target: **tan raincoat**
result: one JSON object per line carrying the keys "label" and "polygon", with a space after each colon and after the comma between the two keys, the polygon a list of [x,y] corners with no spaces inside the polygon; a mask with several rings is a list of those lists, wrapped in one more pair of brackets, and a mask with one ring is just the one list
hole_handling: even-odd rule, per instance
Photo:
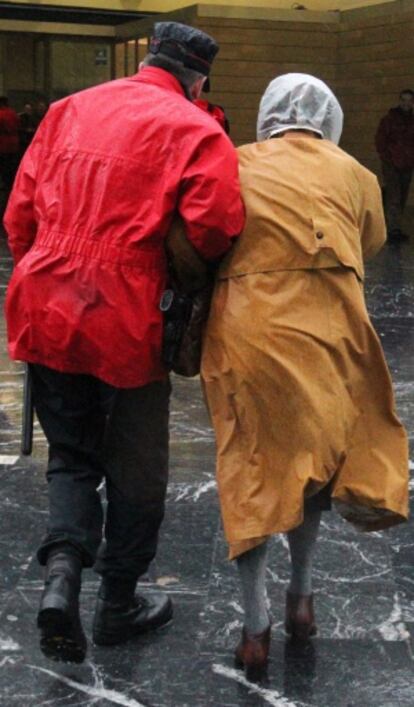
{"label": "tan raincoat", "polygon": [[328,485],[340,514],[363,530],[377,530],[401,522],[407,517],[408,489],[408,455],[405,431],[395,412],[391,380],[379,340],[370,321],[363,296],[364,259],[374,255],[386,241],[380,191],[375,176],[330,141],[297,132],[239,148],[241,184],[247,213],[245,230],[221,267],[206,333],[202,370],[206,395],[217,439],[217,476],[223,520],[231,559],[257,544],[263,536],[292,529],[303,521],[304,500]]}

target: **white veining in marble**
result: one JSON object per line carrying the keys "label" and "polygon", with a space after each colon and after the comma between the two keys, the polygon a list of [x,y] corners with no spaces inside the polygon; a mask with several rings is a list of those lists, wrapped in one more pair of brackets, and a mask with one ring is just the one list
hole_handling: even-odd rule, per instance
{"label": "white veining in marble", "polygon": [[11,638],[7,637],[8,638],[0,638],[0,651],[17,651],[21,649],[19,644]]}
{"label": "white veining in marble", "polygon": [[124,707],[144,707],[146,706],[132,698],[130,698],[118,691],[110,689],[106,689],[103,685],[102,679],[98,676],[96,670],[94,675],[97,680],[96,686],[86,685],[78,682],[68,677],[47,669],[40,667],[41,666],[28,665],[28,667],[34,670],[42,672],[60,681],[68,686],[86,694],[94,698],[104,699],[117,705],[120,705]]}
{"label": "white veining in marble", "polygon": [[334,583],[350,583],[356,584],[363,583],[370,580],[377,579],[384,576],[392,574],[392,570],[391,567],[388,568],[375,573],[364,575],[357,577],[332,577],[330,570],[324,571],[317,569],[314,570],[314,576],[324,581],[330,581]]}
{"label": "white veining in marble", "polygon": [[221,632],[224,637],[229,637],[235,630],[243,628],[242,627],[242,623],[240,620],[236,619],[226,624],[225,624]]}
{"label": "white veining in marble", "polygon": [[[371,566],[378,567],[378,562],[377,558],[373,559],[367,556],[367,551],[364,551],[360,544],[360,539],[353,541],[345,540],[341,540],[329,537],[327,537],[323,540],[330,545],[335,545],[356,553],[362,561],[362,562]],[[385,565],[380,568],[382,569],[386,569]]]}
{"label": "white veining in marble", "polygon": [[191,413],[192,408],[198,413],[197,404],[192,404],[185,411],[181,410],[172,410],[170,417],[170,432],[172,445],[177,440],[181,445],[185,444],[204,443],[211,444],[214,438],[214,434],[212,430],[209,426],[201,425],[194,422],[194,418]]}
{"label": "white veining in marble", "polygon": [[403,622],[402,610],[398,593],[395,593],[394,598],[394,604],[390,616],[378,626],[378,630],[385,641],[400,641],[409,639],[410,635],[406,628],[404,621]]}
{"label": "white veining in marble", "polygon": [[280,533],[273,536],[272,537],[273,542],[276,544],[281,544],[284,549],[289,550],[289,545],[287,537],[287,535],[283,533]]}
{"label": "white veining in marble", "polygon": [[174,484],[174,488],[170,488],[170,493],[175,493],[174,499],[175,503],[184,500],[190,500],[197,502],[201,496],[211,490],[216,488],[216,483],[215,479],[211,479],[204,482],[193,484]]}
{"label": "white veining in marble", "polygon": [[267,574],[269,575],[273,583],[278,584],[282,584],[282,585],[286,584],[286,579],[281,577],[279,574],[268,566],[266,569]]}
{"label": "white veining in marble", "polygon": [[6,665],[13,665],[17,662],[14,659],[9,656],[4,656],[0,662],[0,668],[5,666]]}
{"label": "white veining in marble", "polygon": [[[332,632],[330,637],[333,639],[342,639],[347,638],[347,628],[342,619],[342,618],[336,611],[332,610],[331,613],[334,617],[336,621],[336,624]],[[349,600],[344,603],[342,608],[345,609],[349,603]]]}
{"label": "white veining in marble", "polygon": [[405,600],[403,610],[404,620],[411,623],[414,623],[414,600],[410,601],[411,600]]}
{"label": "white veining in marble", "polygon": [[18,461],[19,457],[16,455],[14,455],[0,454],[0,465],[12,466]]}
{"label": "white veining in marble", "polygon": [[216,482],[215,480],[211,480],[209,481],[204,483],[200,485],[196,492],[194,494],[192,498],[196,502],[198,501],[201,495],[207,492],[211,489],[215,489],[216,487]]}
{"label": "white veining in marble", "polygon": [[229,606],[233,608],[237,613],[244,615],[244,613],[243,609],[239,603],[235,601],[231,601],[229,604]]}
{"label": "white veining in marble", "polygon": [[213,664],[212,669],[215,673],[244,685],[251,693],[259,695],[267,703],[273,707],[306,707],[305,703],[292,702],[275,690],[270,690],[250,682],[244,677],[243,673],[234,669],[218,664]]}

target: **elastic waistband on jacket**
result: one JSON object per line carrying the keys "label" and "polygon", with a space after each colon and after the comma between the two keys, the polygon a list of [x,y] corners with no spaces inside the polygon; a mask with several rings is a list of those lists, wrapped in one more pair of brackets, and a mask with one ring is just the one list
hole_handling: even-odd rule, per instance
{"label": "elastic waistband on jacket", "polygon": [[52,231],[38,233],[36,237],[35,246],[45,247],[65,255],[78,255],[93,260],[105,261],[113,264],[150,269],[159,269],[166,265],[166,256],[162,244],[137,243],[128,247],[119,247],[105,240],[85,238],[78,236],[69,236],[60,232]]}

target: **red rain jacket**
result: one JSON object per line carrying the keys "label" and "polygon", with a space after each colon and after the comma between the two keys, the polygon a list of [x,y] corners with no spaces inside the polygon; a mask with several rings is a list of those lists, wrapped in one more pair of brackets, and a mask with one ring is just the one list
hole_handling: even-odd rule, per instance
{"label": "red rain jacket", "polygon": [[9,244],[16,266],[9,285],[6,304],[10,356],[15,359],[42,364],[64,372],[91,374],[117,387],[137,387],[165,377],[166,373],[160,359],[162,316],[158,305],[167,280],[164,240],[175,214],[180,213],[189,239],[204,258],[213,260],[223,255],[244,226],[244,213],[239,190],[237,158],[231,142],[214,120],[187,100],[177,79],[162,69],[147,67],[134,76],[106,83],[52,104],[22,161],[4,218]]}
{"label": "red rain jacket", "polygon": [[10,154],[18,152],[19,142],[18,132],[19,124],[19,119],[17,114],[14,110],[7,106],[0,108],[0,154]]}
{"label": "red rain jacket", "polygon": [[391,162],[398,169],[410,169],[414,168],[414,112],[405,113],[398,107],[391,109],[382,119],[378,127],[375,140],[377,151],[381,159],[386,162]]}

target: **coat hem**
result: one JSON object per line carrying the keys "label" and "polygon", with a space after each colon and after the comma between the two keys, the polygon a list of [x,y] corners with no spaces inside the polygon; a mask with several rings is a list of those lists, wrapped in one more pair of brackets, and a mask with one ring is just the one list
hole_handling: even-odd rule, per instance
{"label": "coat hem", "polygon": [[10,359],[16,362],[27,363],[44,366],[59,372],[74,375],[89,375],[94,377],[113,387],[123,389],[131,389],[145,386],[151,383],[168,379],[168,371],[161,372],[131,380],[122,379],[103,373],[99,370],[86,367],[72,366],[69,364],[59,362],[55,360],[51,362],[42,357],[31,356],[27,355],[21,356],[9,350],[9,355]]}
{"label": "coat hem", "polygon": [[[375,532],[387,529],[407,521],[408,519],[408,512],[388,507],[375,506],[361,503],[353,504],[343,500],[332,496],[332,501],[342,518],[353,525],[358,530],[362,532]],[[247,535],[243,532],[243,537],[229,537],[226,533],[226,539],[230,549],[232,545],[264,538],[277,534],[283,534],[289,532],[299,526],[303,521],[303,506],[302,513],[297,522],[274,525],[265,529],[252,526]],[[229,554],[228,559],[233,560],[242,553],[233,554],[229,548]],[[367,511],[365,523],[363,519],[363,512],[360,511],[365,508]],[[353,505],[358,509],[352,512]]]}

